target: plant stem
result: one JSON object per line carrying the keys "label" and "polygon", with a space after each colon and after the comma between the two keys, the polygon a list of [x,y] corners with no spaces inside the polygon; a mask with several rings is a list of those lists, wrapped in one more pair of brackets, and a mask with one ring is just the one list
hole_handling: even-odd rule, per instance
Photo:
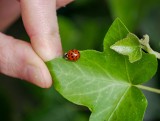
{"label": "plant stem", "polygon": [[144,38],[139,40],[139,41],[141,44],[141,48],[148,52],[148,53],[152,54],[156,56],[156,58],[160,59],[160,53],[157,52],[152,49],[149,44],[149,36],[148,35],[144,35]]}
{"label": "plant stem", "polygon": [[160,94],[160,89],[157,89],[149,87],[142,85],[137,85],[135,86],[141,89],[145,90],[156,93]]}

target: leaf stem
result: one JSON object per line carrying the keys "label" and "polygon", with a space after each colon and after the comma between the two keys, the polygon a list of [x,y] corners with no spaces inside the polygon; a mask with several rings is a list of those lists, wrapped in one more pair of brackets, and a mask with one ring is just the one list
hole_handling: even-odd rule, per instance
{"label": "leaf stem", "polygon": [[145,90],[156,93],[160,94],[160,89],[157,89],[146,86],[142,85],[137,85],[135,86],[141,89]]}
{"label": "leaf stem", "polygon": [[148,53],[152,54],[156,56],[156,58],[160,59],[160,53],[157,52],[152,49],[149,44],[149,36],[148,35],[144,35],[144,38],[139,40],[139,41],[141,44],[141,48],[148,52]]}

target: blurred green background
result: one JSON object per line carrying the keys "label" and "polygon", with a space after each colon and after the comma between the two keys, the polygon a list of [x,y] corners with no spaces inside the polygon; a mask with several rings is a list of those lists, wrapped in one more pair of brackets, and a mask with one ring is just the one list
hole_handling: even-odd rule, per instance
{"label": "blurred green background", "polygon": [[[61,38],[64,51],[74,48],[81,50],[88,49],[93,49],[97,50],[102,51],[103,39],[109,27],[113,21],[116,17],[120,17],[125,24],[131,32],[136,33],[140,38],[147,33],[150,37],[150,43],[154,50],[160,51],[160,0],[99,0],[77,0],[66,7],[62,8],[57,11]],[[53,87],[49,89],[42,89],[24,81],[5,76],[1,74],[0,77],[0,121],[88,121],[90,112],[86,107],[78,106],[71,103],[65,99],[55,91]],[[160,95],[144,91],[145,94],[148,100],[148,106],[145,115],[144,121],[160,121]],[[29,41],[29,39],[25,31],[21,18],[18,19],[6,32],[6,34],[11,35],[17,38]],[[157,73],[151,81],[145,84],[153,87],[160,88],[159,69],[158,69]]]}

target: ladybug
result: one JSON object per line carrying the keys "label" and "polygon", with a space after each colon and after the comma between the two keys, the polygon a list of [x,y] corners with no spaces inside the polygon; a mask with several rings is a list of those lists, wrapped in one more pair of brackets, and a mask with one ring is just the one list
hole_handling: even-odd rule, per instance
{"label": "ladybug", "polygon": [[77,61],[80,57],[80,52],[78,50],[74,49],[73,49],[71,50],[70,50],[66,53],[64,54],[64,58],[71,61]]}

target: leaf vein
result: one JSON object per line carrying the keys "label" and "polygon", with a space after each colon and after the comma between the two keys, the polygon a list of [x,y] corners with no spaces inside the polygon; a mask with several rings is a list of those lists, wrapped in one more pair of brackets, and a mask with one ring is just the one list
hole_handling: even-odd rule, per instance
{"label": "leaf vein", "polygon": [[128,87],[121,97],[120,96],[119,102],[118,102],[116,107],[115,108],[112,112],[108,120],[109,121],[118,107],[121,103],[121,102],[128,91],[130,87]]}

